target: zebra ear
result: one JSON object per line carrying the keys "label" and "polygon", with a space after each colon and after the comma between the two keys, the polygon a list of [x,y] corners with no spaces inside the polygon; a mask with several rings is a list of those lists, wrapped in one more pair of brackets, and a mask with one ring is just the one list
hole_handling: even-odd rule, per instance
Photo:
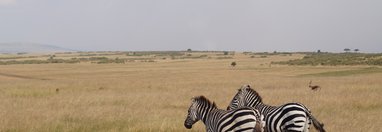
{"label": "zebra ear", "polygon": [[242,86],[239,90],[240,91],[242,89],[247,89],[252,87],[248,84],[246,84]]}
{"label": "zebra ear", "polygon": [[196,98],[194,95],[191,99],[192,102],[194,102]]}
{"label": "zebra ear", "polygon": [[192,102],[194,102],[202,97],[203,96],[194,96],[191,98]]}

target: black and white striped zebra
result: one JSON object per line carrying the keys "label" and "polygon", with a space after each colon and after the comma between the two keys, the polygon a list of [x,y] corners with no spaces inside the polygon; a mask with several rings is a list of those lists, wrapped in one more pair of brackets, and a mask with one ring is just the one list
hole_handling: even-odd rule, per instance
{"label": "black and white striped zebra", "polygon": [[235,95],[227,109],[236,109],[242,107],[252,107],[260,111],[260,112],[264,117],[265,127],[265,131],[270,132],[308,132],[312,121],[314,126],[319,132],[325,132],[323,125],[318,120],[314,118],[309,109],[302,104],[298,103],[289,103],[279,106],[270,106],[263,103],[260,95],[248,85],[245,85],[239,89],[237,94]]}
{"label": "black and white striped zebra", "polygon": [[243,107],[229,111],[225,110],[218,109],[216,105],[203,96],[199,96],[192,99],[192,104],[188,110],[188,114],[186,119],[184,125],[187,129],[191,129],[193,124],[200,120],[205,124],[207,132],[221,132],[234,131],[263,132],[263,126],[261,122],[260,115],[259,111],[249,107]]}

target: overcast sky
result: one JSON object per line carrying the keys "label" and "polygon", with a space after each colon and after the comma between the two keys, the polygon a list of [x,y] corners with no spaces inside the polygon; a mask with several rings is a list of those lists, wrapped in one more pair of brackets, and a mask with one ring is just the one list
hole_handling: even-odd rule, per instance
{"label": "overcast sky", "polygon": [[365,52],[382,52],[382,0],[0,0],[0,42],[29,42],[54,45],[77,50],[184,50],[190,48],[196,50],[225,50],[248,51],[315,51],[319,49],[325,51],[339,52],[346,48],[357,48]]}

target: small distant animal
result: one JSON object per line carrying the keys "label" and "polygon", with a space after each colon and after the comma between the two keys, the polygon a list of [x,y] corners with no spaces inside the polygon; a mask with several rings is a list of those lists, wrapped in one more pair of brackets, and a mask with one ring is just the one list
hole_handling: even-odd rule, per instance
{"label": "small distant animal", "polygon": [[56,88],[56,93],[60,92],[59,91],[59,88]]}
{"label": "small distant animal", "polygon": [[316,91],[321,89],[321,87],[317,85],[311,85],[312,81],[310,79],[309,86],[311,89],[311,90]]}

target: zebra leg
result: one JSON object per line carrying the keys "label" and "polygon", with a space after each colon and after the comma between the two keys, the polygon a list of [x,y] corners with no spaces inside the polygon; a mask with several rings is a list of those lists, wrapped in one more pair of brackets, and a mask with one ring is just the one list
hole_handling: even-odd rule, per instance
{"label": "zebra leg", "polygon": [[310,128],[311,121],[309,117],[307,117],[307,119],[305,123],[304,132],[309,132]]}

